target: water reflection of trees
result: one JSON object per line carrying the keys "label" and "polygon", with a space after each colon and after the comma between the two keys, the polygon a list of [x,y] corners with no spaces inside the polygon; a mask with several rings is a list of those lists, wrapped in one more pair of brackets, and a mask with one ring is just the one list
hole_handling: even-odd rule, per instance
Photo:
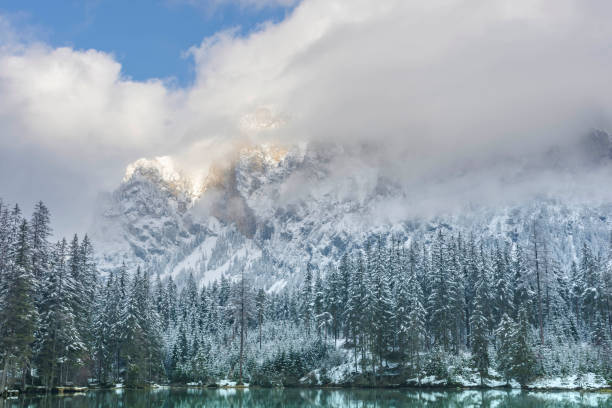
{"label": "water reflection of trees", "polygon": [[183,408],[252,407],[281,408],[324,407],[336,408],[429,407],[458,407],[469,406],[492,407],[498,406],[513,407],[571,407],[580,406],[603,407],[612,403],[612,395],[600,393],[556,392],[524,392],[517,390],[464,391],[367,389],[257,389],[218,389],[214,390],[194,389],[164,389],[150,392],[146,391],[109,391],[89,392],[84,395],[23,398],[18,400],[0,400],[0,408],[125,408]]}

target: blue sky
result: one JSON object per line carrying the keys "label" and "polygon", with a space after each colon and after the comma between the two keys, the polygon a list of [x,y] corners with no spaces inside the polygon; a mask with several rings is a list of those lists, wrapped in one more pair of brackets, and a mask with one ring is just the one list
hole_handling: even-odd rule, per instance
{"label": "blue sky", "polygon": [[68,46],[78,49],[95,49],[113,54],[123,67],[123,74],[137,80],[145,80],[151,78],[175,78],[179,86],[185,86],[193,80],[193,65],[191,59],[185,57],[184,52],[194,45],[199,45],[204,38],[224,29],[239,27],[240,35],[247,35],[265,21],[280,21],[291,11],[291,7],[280,6],[274,2],[266,3],[262,6],[252,6],[249,2],[208,0],[86,0],[20,0],[0,3],[0,13],[9,17],[14,28],[19,32],[32,34],[36,39],[55,47]]}

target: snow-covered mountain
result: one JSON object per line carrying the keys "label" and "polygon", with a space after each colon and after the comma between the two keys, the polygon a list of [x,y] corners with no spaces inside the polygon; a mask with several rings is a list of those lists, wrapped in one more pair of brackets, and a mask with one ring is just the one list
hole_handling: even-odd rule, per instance
{"label": "snow-covered mountain", "polygon": [[101,196],[92,232],[98,250],[100,270],[107,272],[125,262],[127,266],[146,265],[163,277],[172,276],[180,284],[191,272],[201,284],[224,276],[235,276],[243,269],[259,284],[273,291],[299,283],[307,264],[323,269],[336,263],[344,253],[361,247],[376,236],[393,237],[407,243],[412,239],[426,240],[439,229],[452,234],[474,232],[476,236],[495,238],[528,244],[535,219],[539,235],[548,243],[548,250],[563,270],[567,268],[584,242],[589,242],[595,251],[607,249],[612,211],[612,200],[607,193],[610,177],[610,137],[604,132],[594,132],[587,139],[566,149],[553,149],[544,154],[518,160],[510,159],[478,165],[470,164],[454,170],[433,174],[415,181],[401,171],[390,172],[364,158],[363,152],[356,153],[338,145],[300,144],[284,147],[265,144],[244,148],[225,163],[203,170],[204,177],[186,177],[170,158],[141,159],[128,166],[124,179],[115,191]]}

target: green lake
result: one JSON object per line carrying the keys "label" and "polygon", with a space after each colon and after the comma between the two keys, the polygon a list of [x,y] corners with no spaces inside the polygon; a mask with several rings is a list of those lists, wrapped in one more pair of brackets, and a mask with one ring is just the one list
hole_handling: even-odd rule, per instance
{"label": "green lake", "polygon": [[473,390],[459,391],[397,389],[296,389],[292,388],[278,389],[161,389],[152,391],[133,390],[91,391],[75,395],[26,397],[15,399],[0,400],[0,408],[94,408],[117,407],[136,408],[143,407],[176,407],[184,408],[207,407],[350,407],[356,408],[367,407],[534,407],[612,407],[612,393],[550,392],[534,392],[497,390],[483,391]]}

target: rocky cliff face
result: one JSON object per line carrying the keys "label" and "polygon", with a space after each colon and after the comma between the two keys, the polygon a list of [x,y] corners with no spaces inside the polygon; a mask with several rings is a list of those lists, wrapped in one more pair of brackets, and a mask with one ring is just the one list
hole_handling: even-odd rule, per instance
{"label": "rocky cliff face", "polygon": [[[551,256],[558,261],[561,269],[567,269],[583,242],[591,242],[595,251],[607,249],[612,205],[606,194],[594,195],[589,191],[606,191],[607,186],[596,184],[609,179],[609,155],[592,143],[609,145],[609,137],[597,134],[584,144],[579,164],[571,164],[564,152],[547,152],[546,164],[521,161],[488,169],[477,168],[467,175],[463,173],[449,174],[446,180],[426,180],[416,189],[401,183],[402,175],[391,176],[370,163],[338,146],[297,145],[288,147],[265,145],[244,148],[232,160],[209,169],[204,181],[198,184],[182,174],[168,157],[137,161],[128,167],[124,180],[114,192],[101,196],[92,234],[97,244],[101,270],[107,272],[125,262],[130,268],[140,263],[165,277],[172,276],[180,283],[191,272],[201,284],[224,276],[235,276],[244,268],[261,285],[273,290],[299,283],[307,262],[322,269],[335,264],[345,252],[357,249],[376,236],[393,237],[407,243],[412,239],[427,241],[438,228],[449,234],[472,233],[486,240],[498,239],[529,244],[529,236],[535,220]],[[495,189],[464,198],[465,185],[458,181],[468,178],[478,185],[484,172],[496,178]],[[442,195],[432,193],[439,184],[449,191]],[[492,195],[500,196],[494,200],[482,199]],[[583,166],[588,162],[588,172],[582,172]],[[594,184],[585,190],[584,183]],[[440,206],[446,200],[452,205]]]}

